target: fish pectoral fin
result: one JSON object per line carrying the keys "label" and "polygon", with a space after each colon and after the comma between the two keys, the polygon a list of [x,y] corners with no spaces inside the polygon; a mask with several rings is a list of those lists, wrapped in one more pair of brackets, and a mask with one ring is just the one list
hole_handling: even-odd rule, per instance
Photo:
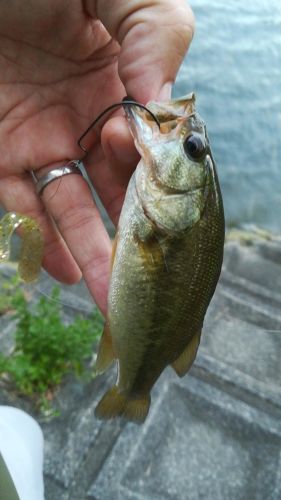
{"label": "fish pectoral fin", "polygon": [[187,346],[181,354],[171,365],[179,377],[183,377],[187,373],[191,367],[196,357],[197,351],[199,346],[201,335],[201,330],[199,330],[192,338],[190,342],[189,342]]}
{"label": "fish pectoral fin", "polygon": [[167,267],[165,256],[165,252],[158,238],[154,234],[144,241],[137,239],[138,248],[139,250],[139,254],[146,270],[155,270],[155,269]]}
{"label": "fish pectoral fin", "polygon": [[130,397],[120,392],[116,385],[107,391],[95,409],[95,416],[100,419],[111,419],[117,417],[123,417],[130,421],[140,424],[144,422],[148,413],[150,405],[150,395],[139,397]]}
{"label": "fish pectoral fin", "polygon": [[100,342],[96,361],[95,366],[95,370],[97,374],[100,374],[107,370],[116,357],[113,350],[112,337],[111,337],[108,323],[106,321],[104,328],[102,336]]}

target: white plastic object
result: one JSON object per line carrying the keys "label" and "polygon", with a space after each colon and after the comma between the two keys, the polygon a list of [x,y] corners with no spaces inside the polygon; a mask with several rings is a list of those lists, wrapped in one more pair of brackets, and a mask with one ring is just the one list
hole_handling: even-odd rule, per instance
{"label": "white plastic object", "polygon": [[43,471],[43,446],[44,442],[42,430],[38,424],[33,418],[23,411],[9,406],[0,406],[0,450],[18,493],[20,500],[44,500]]}

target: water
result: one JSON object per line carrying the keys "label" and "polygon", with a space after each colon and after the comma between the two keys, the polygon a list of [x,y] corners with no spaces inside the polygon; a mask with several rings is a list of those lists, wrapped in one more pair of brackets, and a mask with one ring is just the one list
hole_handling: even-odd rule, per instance
{"label": "water", "polygon": [[196,33],[189,52],[181,69],[175,85],[174,95],[179,96],[194,90],[197,96],[197,109],[206,122],[221,181],[227,220],[229,224],[250,222],[281,232],[281,184],[280,179],[281,165],[281,0],[257,0],[253,3],[242,0],[214,0],[210,3],[206,0],[190,0],[196,19]]}
{"label": "water", "polygon": [[183,95],[194,90],[197,96],[197,104],[199,112],[206,121],[214,155],[216,159],[223,192],[227,222],[234,225],[241,222],[252,222],[281,233],[281,191],[280,187],[281,153],[281,0],[256,0],[252,2],[241,0],[190,0],[196,19],[196,33],[189,52],[178,76],[174,91],[175,96]]}

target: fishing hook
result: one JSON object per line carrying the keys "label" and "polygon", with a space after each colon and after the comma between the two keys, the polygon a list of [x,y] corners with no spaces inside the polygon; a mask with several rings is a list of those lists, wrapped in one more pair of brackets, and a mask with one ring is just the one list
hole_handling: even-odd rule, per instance
{"label": "fishing hook", "polygon": [[88,152],[84,145],[83,146],[82,141],[88,133],[105,114],[114,109],[120,106],[136,106],[143,109],[147,111],[156,123],[160,130],[160,123],[155,114],[144,105],[126,96],[121,102],[115,103],[109,106],[99,114],[80,137],[77,142],[80,148],[87,154]]}

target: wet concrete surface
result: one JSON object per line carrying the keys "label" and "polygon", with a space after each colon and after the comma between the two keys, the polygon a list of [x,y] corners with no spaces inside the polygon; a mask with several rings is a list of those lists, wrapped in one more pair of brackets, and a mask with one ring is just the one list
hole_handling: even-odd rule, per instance
{"label": "wet concrete surface", "polygon": [[[141,427],[118,420],[106,423],[95,420],[94,409],[99,398],[115,379],[115,368],[106,375],[84,383],[69,377],[55,397],[61,416],[50,419],[39,418],[45,437],[45,478],[46,500],[197,500],[201,499],[216,500],[281,500],[281,246],[280,239],[256,238],[244,245],[237,240],[226,243],[223,273],[205,320],[201,344],[195,364],[185,378],[179,379],[171,369],[167,368],[153,390],[151,409],[146,421]],[[70,287],[63,289],[64,313],[66,320],[77,313],[75,306],[87,314],[94,308],[83,284],[78,291]],[[12,404],[33,412],[29,403],[10,394],[2,387],[0,391],[0,404]],[[9,349],[12,325],[2,317],[0,338],[1,348]],[[47,294],[50,283],[47,278],[41,282],[42,292]]]}

